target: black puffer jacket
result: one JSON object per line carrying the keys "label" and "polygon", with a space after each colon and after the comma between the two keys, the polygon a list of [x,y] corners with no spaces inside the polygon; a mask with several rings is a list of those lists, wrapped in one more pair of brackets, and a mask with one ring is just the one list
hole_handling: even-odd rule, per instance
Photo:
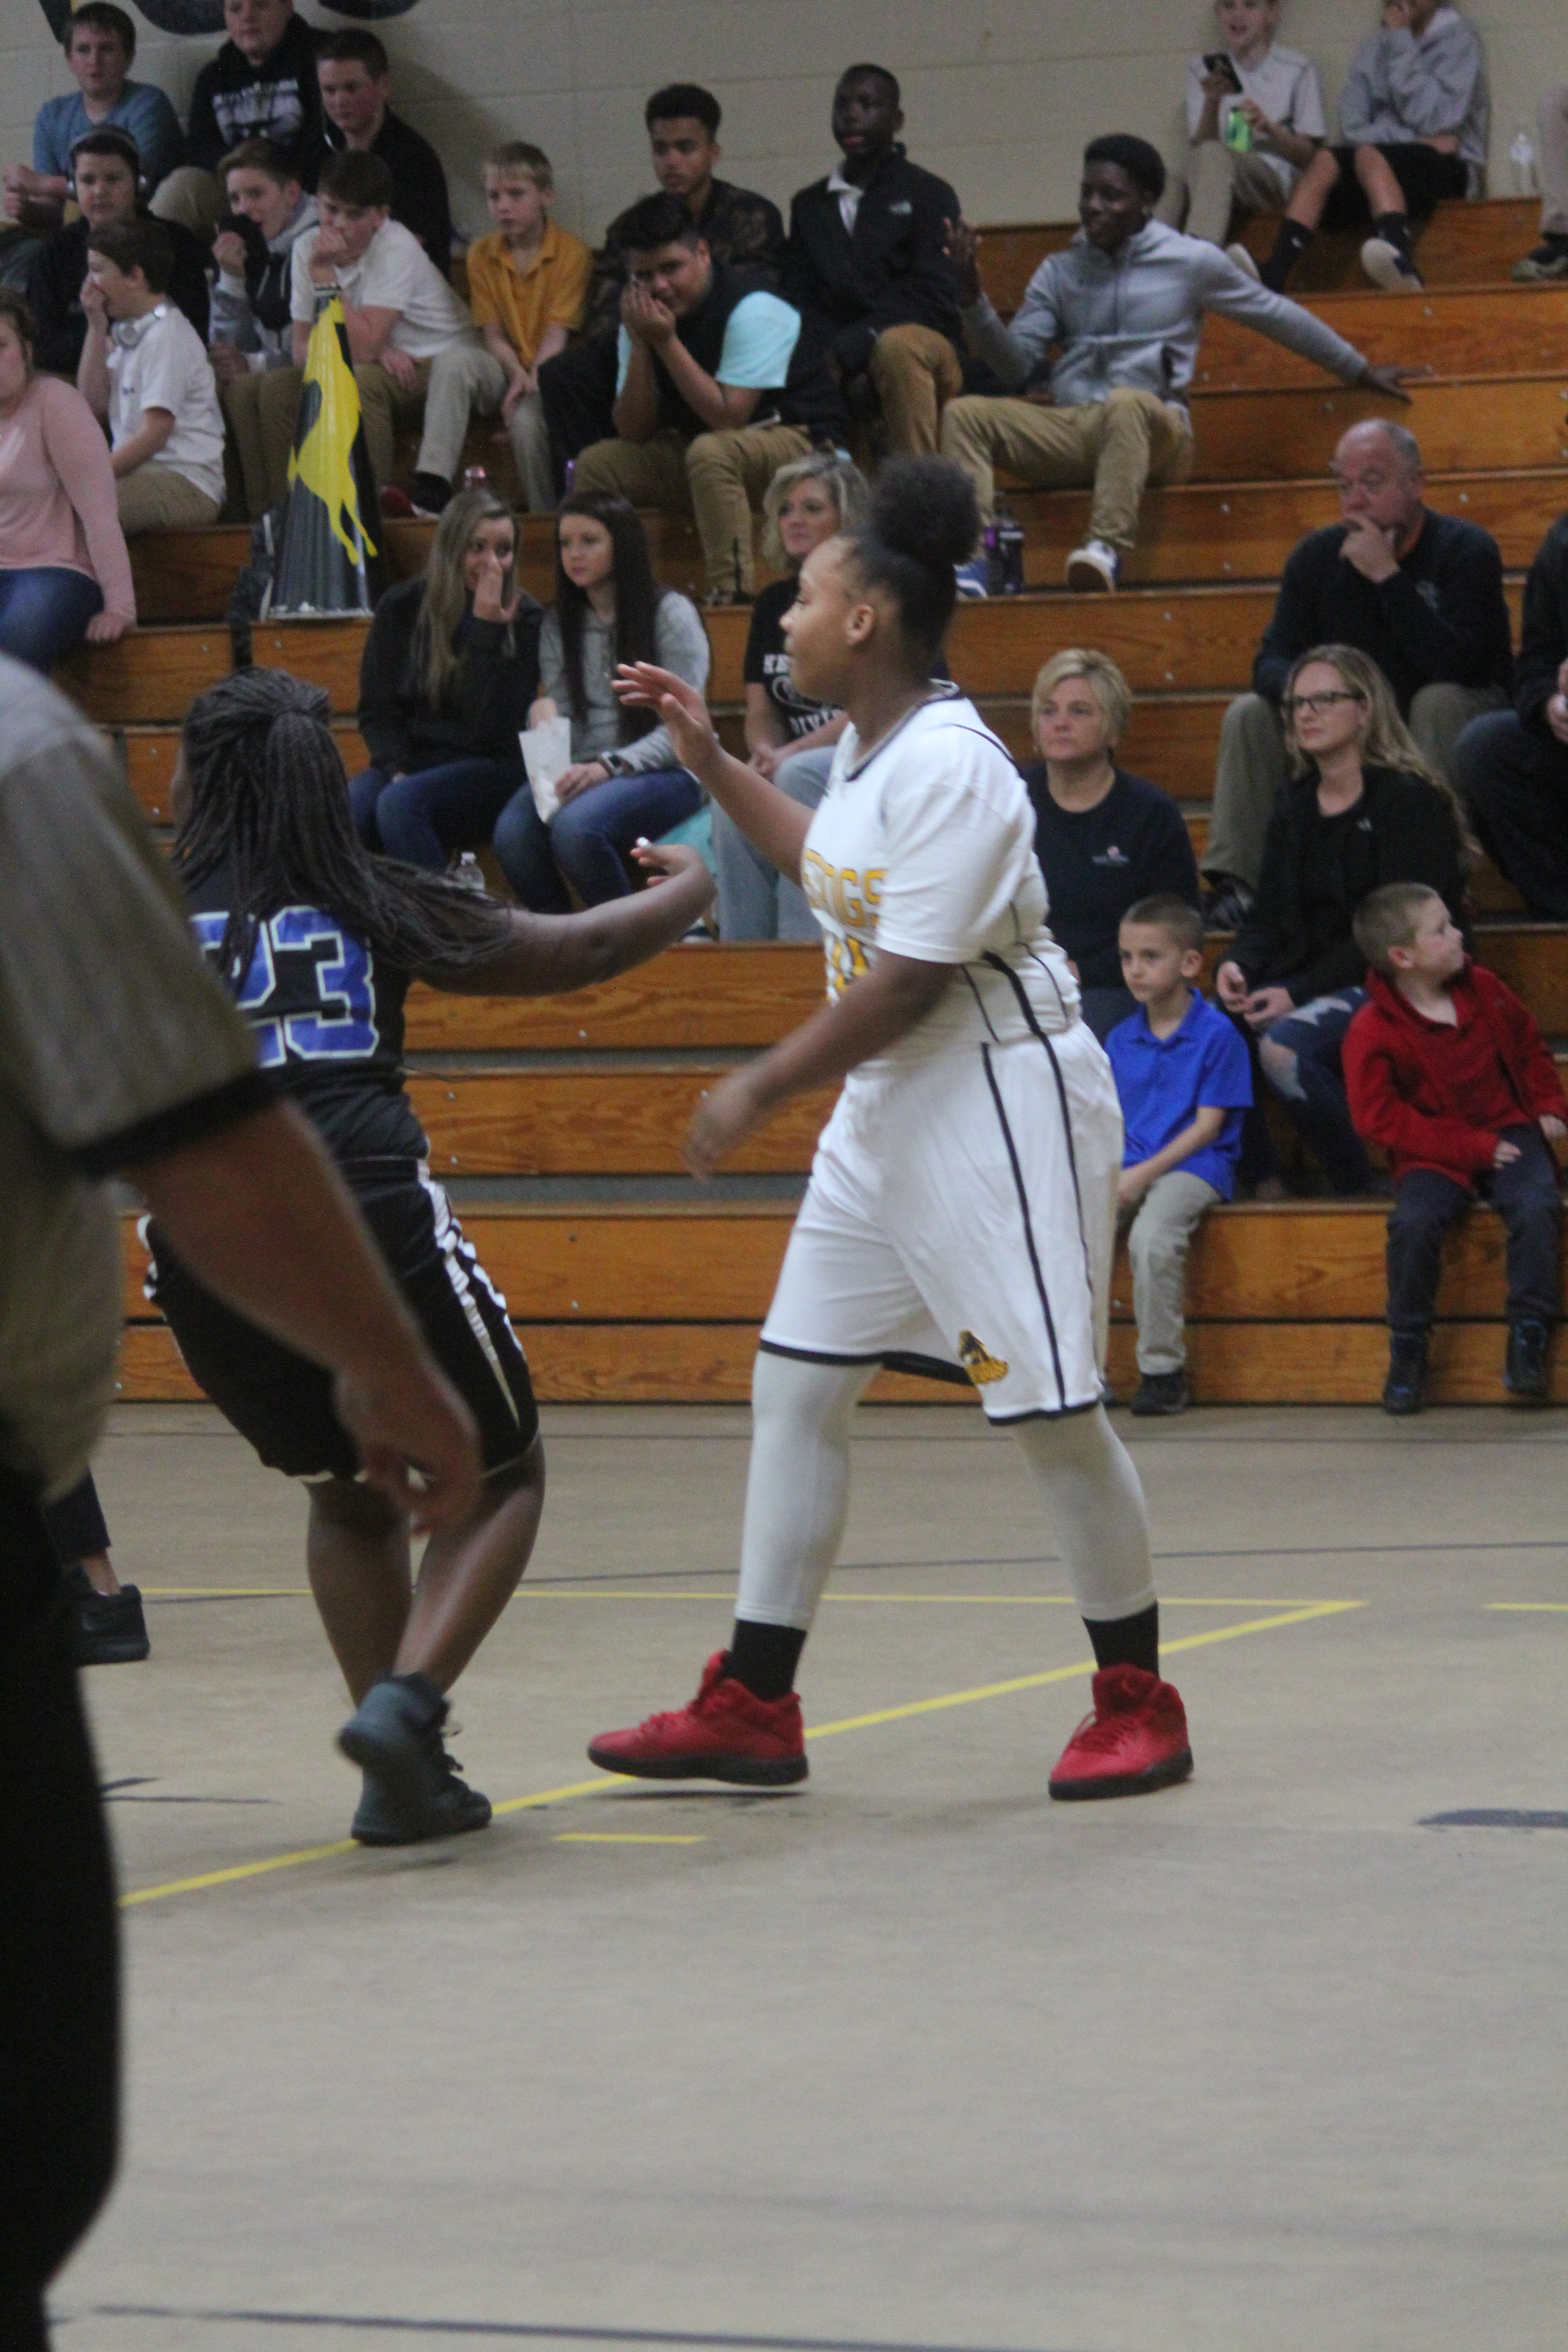
{"label": "black puffer jacket", "polygon": [[[1338,989],[1363,984],[1367,967],[1351,929],[1354,913],[1371,891],[1393,882],[1422,882],[1441,895],[1457,921],[1462,921],[1463,884],[1458,825],[1447,796],[1419,776],[1375,766],[1363,771],[1363,798],[1340,817],[1325,820],[1318,809],[1316,774],[1292,781],[1279,798],[1268,826],[1254,910],[1229,951],[1252,988],[1283,984],[1297,1006]],[[1329,895],[1309,894],[1308,877],[1328,871]]]}
{"label": "black puffer jacket", "polygon": [[412,773],[463,759],[521,760],[518,739],[538,689],[538,640],[543,608],[523,596],[512,625],[513,651],[507,653],[505,627],[467,617],[457,634],[463,654],[440,709],[433,712],[414,672],[413,642],[426,588],[422,577],[390,588],[377,606],[362,656],[360,728],[374,765],[387,774]]}

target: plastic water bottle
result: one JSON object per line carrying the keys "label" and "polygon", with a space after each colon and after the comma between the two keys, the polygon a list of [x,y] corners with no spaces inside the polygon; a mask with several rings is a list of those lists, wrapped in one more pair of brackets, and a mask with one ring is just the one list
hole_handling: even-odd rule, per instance
{"label": "plastic water bottle", "polygon": [[1242,111],[1239,104],[1234,104],[1229,110],[1225,125],[1223,143],[1233,152],[1239,153],[1250,152],[1254,143],[1252,127],[1248,119]]}
{"label": "plastic water bottle", "polygon": [[1530,195],[1538,192],[1535,146],[1527,127],[1521,122],[1517,127],[1509,151],[1513,171],[1516,191],[1521,195]]}
{"label": "plastic water bottle", "polygon": [[466,468],[463,473],[461,486],[465,492],[489,487],[489,478],[487,471],[482,466],[473,465]]}
{"label": "plastic water bottle", "polygon": [[993,595],[1016,595],[1024,590],[1025,530],[1003,502],[997,501],[994,519],[984,532],[988,593]]}

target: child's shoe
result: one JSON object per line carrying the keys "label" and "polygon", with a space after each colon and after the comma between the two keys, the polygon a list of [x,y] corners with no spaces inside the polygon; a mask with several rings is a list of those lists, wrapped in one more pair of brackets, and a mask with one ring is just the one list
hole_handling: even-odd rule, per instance
{"label": "child's shoe", "polygon": [[1394,1333],[1391,1338],[1389,1370],[1382,1396],[1383,1409],[1391,1415],[1408,1416],[1422,1412],[1427,1366],[1428,1342],[1426,1333]]}
{"label": "child's shoe", "polygon": [[1512,1322],[1509,1329],[1504,1380],[1506,1391],[1521,1402],[1543,1405],[1549,1402],[1548,1351],[1551,1328],[1543,1321],[1531,1318]]}

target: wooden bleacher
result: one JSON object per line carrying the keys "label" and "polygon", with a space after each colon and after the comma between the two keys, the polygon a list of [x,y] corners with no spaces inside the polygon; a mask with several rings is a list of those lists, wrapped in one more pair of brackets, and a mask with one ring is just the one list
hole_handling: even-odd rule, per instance
{"label": "wooden bleacher", "polygon": [[[739,1402],[793,1212],[785,1192],[805,1171],[826,1100],[792,1106],[732,1165],[748,1197],[712,1197],[680,1176],[679,1140],[696,1095],[713,1076],[785,1033],[820,1001],[820,961],[814,948],[688,948],[607,986],[537,1003],[410,994],[407,1040],[413,1098],[472,1238],[510,1305],[545,1399]],[[1141,697],[1122,757],[1176,793],[1201,845],[1223,708],[1245,684],[1283,557],[1301,532],[1336,517],[1325,458],[1347,422],[1389,404],[1319,380],[1287,353],[1219,321],[1204,336],[1194,408],[1201,460],[1193,483],[1151,494],[1127,589],[1114,599],[1067,596],[1055,587],[1088,513],[1083,493],[1016,493],[1034,593],[959,612],[949,646],[954,672],[1017,754],[1026,751],[1028,688],[1039,661],[1064,643],[1098,644],[1121,662]],[[1568,496],[1568,288],[1517,289],[1498,282],[1534,232],[1534,206],[1508,203],[1442,207],[1418,248],[1429,289],[1418,298],[1334,290],[1312,306],[1373,358],[1431,367],[1405,415],[1426,451],[1432,504],[1485,523],[1500,541],[1517,623],[1520,573]],[[1300,1201],[1218,1211],[1200,1231],[1189,1276],[1190,1384],[1200,1402],[1373,1402],[1384,1372],[1382,1204]],[[222,528],[136,542],[134,557],[144,629],[65,665],[61,681],[120,742],[142,807],[163,826],[179,723],[192,696],[230,668],[236,656],[223,614],[247,543],[245,530]],[[1483,1210],[1450,1247],[1434,1348],[1434,1396],[1452,1402],[1499,1401],[1503,1345],[1501,1227]],[[1529,1001],[1548,1035],[1568,1045],[1568,929],[1522,921],[1508,887],[1487,869],[1477,878],[1478,953]],[[350,769],[364,757],[353,723],[363,624],[279,622],[252,631],[252,657],[314,677],[329,688]],[[128,1219],[122,1395],[153,1399],[193,1394],[166,1332],[141,1296],[141,1253]],[[997,307],[1010,310],[1041,253],[1068,232],[1037,227],[986,232],[984,266]],[[744,613],[710,614],[712,693],[725,734],[738,741]],[[698,548],[688,527],[650,519],[660,576],[685,587],[699,579]],[[1122,1259],[1114,1287],[1111,1375],[1124,1391],[1133,1376],[1130,1279]],[[550,593],[552,525],[524,520],[521,576],[535,594]],[[430,526],[388,525],[389,566],[405,577],[423,563]],[[1325,240],[1311,258],[1321,285],[1355,285],[1353,248]],[[963,1402],[965,1392],[885,1375],[873,1395]],[[1553,1393],[1568,1402],[1568,1349],[1561,1349]]]}

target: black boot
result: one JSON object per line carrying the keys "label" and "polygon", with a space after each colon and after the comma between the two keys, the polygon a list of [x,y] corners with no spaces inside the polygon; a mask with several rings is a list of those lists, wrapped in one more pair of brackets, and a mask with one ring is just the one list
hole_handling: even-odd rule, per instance
{"label": "black boot", "polygon": [[1512,1322],[1509,1328],[1504,1380],[1505,1388],[1510,1396],[1529,1404],[1544,1404],[1549,1402],[1548,1353],[1551,1328],[1546,1322],[1532,1318]]}
{"label": "black boot", "polygon": [[1382,1396],[1383,1409],[1393,1416],[1409,1416],[1423,1411],[1429,1341],[1426,1333],[1392,1333],[1389,1370]]}

